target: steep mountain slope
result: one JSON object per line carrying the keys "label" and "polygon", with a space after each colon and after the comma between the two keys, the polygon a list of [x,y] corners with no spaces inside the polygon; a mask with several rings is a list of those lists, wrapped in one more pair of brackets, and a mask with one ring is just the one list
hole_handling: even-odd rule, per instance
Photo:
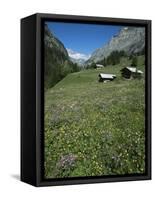
{"label": "steep mountain slope", "polygon": [[86,64],[90,64],[93,62],[97,62],[104,59],[105,58],[110,55],[111,52],[116,50],[120,51],[122,50],[126,52],[129,55],[133,54],[138,53],[144,50],[145,44],[145,28],[139,27],[124,27],[126,28],[122,28],[118,35],[113,36],[111,40],[104,46],[100,48],[93,52],[90,58],[86,62]]}
{"label": "steep mountain slope", "polygon": [[69,62],[69,57],[67,51],[61,41],[56,38],[49,30],[47,25],[45,25],[44,34],[44,57],[45,75],[45,88],[51,87],[52,86],[60,80],[61,80],[62,72],[62,70],[66,62]]}
{"label": "steep mountain slope", "polygon": [[59,51],[60,55],[61,53],[62,55],[61,61],[67,58],[68,58],[68,53],[62,42],[56,38],[48,28],[48,27],[45,23],[45,30],[44,34],[45,33],[44,37],[45,47],[51,48],[52,49],[56,51]]}

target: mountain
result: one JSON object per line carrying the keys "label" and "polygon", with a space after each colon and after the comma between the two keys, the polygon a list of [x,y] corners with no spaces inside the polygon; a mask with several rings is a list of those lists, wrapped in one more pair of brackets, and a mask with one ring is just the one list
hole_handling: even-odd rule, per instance
{"label": "mountain", "polygon": [[68,57],[68,53],[62,42],[54,36],[52,32],[51,32],[46,24],[45,23],[44,41],[45,47],[49,48],[54,51],[59,52],[62,56],[63,57],[59,58],[59,62],[60,60],[63,61],[65,60],[63,59],[68,59],[69,55]]}
{"label": "mountain", "polygon": [[123,50],[124,51],[129,55],[138,53],[143,51],[145,47],[145,29],[141,27],[125,27],[121,29],[119,33],[111,38],[111,39],[107,44],[100,48],[94,51],[91,56],[86,62],[86,64],[90,64],[93,62],[98,62],[103,59],[110,55],[111,52],[116,50],[121,51]]}
{"label": "mountain", "polygon": [[86,60],[81,58],[78,59],[70,57],[70,60],[74,63],[75,63],[80,66],[84,66],[84,64]]}
{"label": "mountain", "polygon": [[79,66],[84,66],[85,61],[89,59],[90,55],[78,52],[71,49],[67,48],[68,53],[71,61],[74,63],[75,63]]}
{"label": "mountain", "polygon": [[72,62],[71,61],[69,56],[67,50],[61,41],[54,36],[54,35],[49,29],[47,25],[45,25],[44,30],[44,63],[45,73],[44,77],[45,81],[45,87],[46,89],[51,87],[53,86],[68,74],[70,73],[78,70],[78,67]]}

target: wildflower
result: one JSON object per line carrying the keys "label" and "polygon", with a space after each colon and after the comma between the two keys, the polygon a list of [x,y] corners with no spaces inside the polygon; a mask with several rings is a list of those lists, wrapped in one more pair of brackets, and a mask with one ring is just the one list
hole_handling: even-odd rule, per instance
{"label": "wildflower", "polygon": [[75,162],[77,157],[75,155],[71,154],[63,156],[62,156],[60,160],[57,165],[58,168],[63,168],[64,169],[69,168],[74,166]]}

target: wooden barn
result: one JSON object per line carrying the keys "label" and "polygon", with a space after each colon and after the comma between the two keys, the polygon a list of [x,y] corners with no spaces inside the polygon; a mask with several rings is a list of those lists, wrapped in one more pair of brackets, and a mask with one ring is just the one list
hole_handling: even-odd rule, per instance
{"label": "wooden barn", "polygon": [[99,82],[113,81],[116,77],[116,75],[112,74],[106,74],[100,73],[99,76]]}
{"label": "wooden barn", "polygon": [[124,68],[120,70],[122,75],[122,77],[123,77],[127,79],[137,78],[141,78],[141,77],[143,73],[141,70],[137,70],[137,68],[133,67],[124,67]]}

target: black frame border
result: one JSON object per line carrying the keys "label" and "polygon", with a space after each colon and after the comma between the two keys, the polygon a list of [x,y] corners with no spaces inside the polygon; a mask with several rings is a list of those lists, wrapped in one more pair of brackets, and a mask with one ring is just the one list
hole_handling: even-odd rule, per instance
{"label": "black frame border", "polygon": [[[116,18],[95,17],[87,16],[64,15],[50,14],[42,14],[38,13],[40,14],[36,14],[36,49],[36,98],[36,156],[36,186],[46,186],[78,184],[100,183],[107,182],[134,181],[139,180],[151,180],[151,20],[128,19]],[[146,65],[145,90],[145,99],[146,111],[145,115],[146,139],[145,145],[146,151],[146,173],[142,174],[113,175],[100,176],[96,177],[97,176],[91,177],[72,177],[68,178],[46,179],[44,177],[44,148],[43,150],[44,144],[44,75],[43,44],[43,25],[45,21],[53,21],[62,22],[96,24],[118,25],[137,26],[141,26],[145,27],[146,33],[145,43]]]}

